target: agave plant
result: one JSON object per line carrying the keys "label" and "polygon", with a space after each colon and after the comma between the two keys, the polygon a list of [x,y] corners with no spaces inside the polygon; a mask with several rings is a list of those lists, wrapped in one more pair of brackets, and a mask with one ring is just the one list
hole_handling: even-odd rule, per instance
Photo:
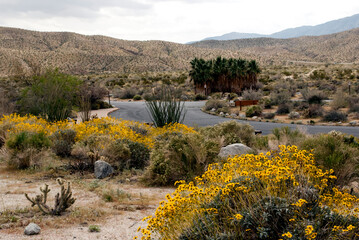
{"label": "agave plant", "polygon": [[152,100],[146,101],[146,105],[151,117],[153,122],[156,127],[162,127],[168,124],[173,123],[182,123],[185,117],[186,113],[184,106],[184,102],[179,101],[175,96],[173,92],[168,88],[163,88],[161,91],[159,100]]}

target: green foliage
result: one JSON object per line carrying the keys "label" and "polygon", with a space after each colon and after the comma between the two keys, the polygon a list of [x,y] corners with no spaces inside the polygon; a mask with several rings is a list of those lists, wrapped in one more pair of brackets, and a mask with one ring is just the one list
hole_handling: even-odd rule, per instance
{"label": "green foliage", "polygon": [[150,115],[153,122],[156,127],[162,127],[168,124],[173,123],[182,123],[185,117],[186,112],[185,111],[183,102],[176,100],[174,93],[168,88],[163,88],[160,95],[160,100],[154,100],[146,101],[146,105]]}
{"label": "green foliage", "polygon": [[274,139],[278,141],[280,143],[286,145],[290,145],[297,144],[306,138],[305,134],[303,133],[298,129],[294,129],[294,130],[287,126],[284,127],[272,129],[272,133],[274,137]]}
{"label": "green foliage", "polygon": [[150,165],[146,171],[144,178],[145,183],[149,185],[172,185],[177,181],[183,179],[188,181],[193,179],[194,177],[203,173],[209,164],[214,162],[219,152],[219,145],[218,143],[199,134],[188,134],[184,135],[180,134],[166,134],[156,141],[154,148],[151,153],[150,161]]}
{"label": "green foliage", "polygon": [[113,165],[122,169],[125,168],[131,156],[131,152],[129,147],[125,142],[120,139],[119,139],[114,142],[108,145],[103,154],[104,156],[108,158],[109,163]]}
{"label": "green foliage", "polygon": [[213,126],[204,127],[199,130],[201,134],[205,135],[209,139],[215,139],[219,142],[221,142],[224,146],[235,143],[243,143],[251,148],[254,142],[254,131],[253,127],[248,124],[242,124],[236,121],[232,121],[222,122],[224,123],[217,124]]}
{"label": "green foliage", "polygon": [[330,111],[323,116],[323,121],[332,122],[340,122],[345,121],[347,120],[347,116],[346,114],[339,111],[333,110]]}
{"label": "green foliage", "polygon": [[350,141],[345,138],[342,134],[338,134],[334,132],[329,134],[323,134],[309,138],[305,140],[301,143],[301,148],[309,150],[313,149],[313,155],[314,153],[317,164],[327,169],[333,169],[337,177],[337,184],[343,185],[350,182],[350,180],[358,175],[356,170],[359,163],[359,150],[357,146],[353,145],[354,141]]}
{"label": "green foliage", "polygon": [[215,59],[207,60],[195,58],[190,62],[191,68],[189,75],[193,81],[195,85],[202,85],[206,84],[208,89],[212,92],[232,92],[232,86],[234,82],[239,83],[239,88],[241,89],[253,87],[256,85],[257,79],[257,75],[261,72],[255,60],[236,59],[232,58],[228,59],[220,57],[218,57]]}
{"label": "green foliage", "polygon": [[16,151],[16,152],[23,151],[29,148],[33,148],[37,150],[41,150],[43,148],[48,147],[50,146],[50,142],[45,133],[43,132],[38,133],[28,132],[20,132],[20,133],[12,135],[10,137],[6,142],[6,146],[10,149]]}
{"label": "green foliage", "polygon": [[133,98],[133,100],[137,101],[142,99],[143,98],[139,95],[135,95]]}
{"label": "green foliage", "polygon": [[52,139],[52,149],[56,155],[60,156],[61,157],[67,157],[71,155],[71,151],[73,146],[75,143],[76,132],[74,130],[70,129],[65,129],[67,130],[59,130],[54,133],[50,138]]}
{"label": "green foliage", "polygon": [[200,94],[196,94],[194,100],[196,101],[205,100],[208,98],[204,95]]}
{"label": "green foliage", "polygon": [[288,114],[290,112],[291,108],[291,107],[288,103],[284,103],[279,105],[278,106],[276,113],[280,115],[283,114]]}
{"label": "green foliage", "polygon": [[88,228],[89,232],[100,232],[101,230],[100,226],[96,225],[90,225]]}
{"label": "green foliage", "polygon": [[74,77],[59,72],[58,69],[48,71],[43,75],[34,77],[34,82],[31,87],[26,88],[23,93],[19,102],[21,106],[21,111],[25,113],[30,113],[36,115],[40,115],[44,118],[50,121],[56,121],[63,120],[69,117],[75,101],[75,95],[80,82]]}
{"label": "green foliage", "polygon": [[247,108],[245,113],[246,117],[261,116],[262,112],[262,110],[261,106],[257,105],[252,105],[254,106],[250,106]]}
{"label": "green foliage", "polygon": [[291,95],[289,91],[287,90],[283,90],[279,92],[272,92],[270,95],[270,99],[272,104],[275,105],[285,104],[289,102],[291,97]]}
{"label": "green foliage", "polygon": [[144,167],[148,165],[150,157],[150,150],[144,144],[127,140],[123,140],[123,142],[127,144],[130,150],[130,158],[128,162],[126,164],[126,168],[131,169],[131,168],[140,169],[144,169]]}

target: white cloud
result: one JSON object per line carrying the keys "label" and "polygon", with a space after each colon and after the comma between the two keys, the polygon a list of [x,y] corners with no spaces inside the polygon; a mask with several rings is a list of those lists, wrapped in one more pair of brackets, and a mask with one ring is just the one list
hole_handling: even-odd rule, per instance
{"label": "white cloud", "polygon": [[359,13],[359,1],[347,0],[338,1],[310,0],[295,1],[273,0],[254,0],[250,1],[232,0],[104,0],[30,0],[0,0],[0,9],[2,9],[0,25],[43,31],[69,31],[87,34],[101,34],[124,39],[143,40],[150,40],[155,39],[179,42],[185,42],[235,31],[240,32],[271,33],[291,27],[296,27],[304,25],[314,25]]}

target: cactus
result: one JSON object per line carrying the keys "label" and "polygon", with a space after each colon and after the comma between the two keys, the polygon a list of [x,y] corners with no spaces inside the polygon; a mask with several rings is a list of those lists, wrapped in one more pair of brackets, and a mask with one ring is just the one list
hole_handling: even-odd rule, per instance
{"label": "cactus", "polygon": [[47,184],[46,183],[44,188],[40,187],[41,194],[33,198],[30,198],[25,192],[25,197],[32,203],[32,207],[36,205],[39,207],[40,211],[41,211],[45,214],[52,215],[59,215],[72,205],[75,201],[76,199],[72,197],[72,193],[70,185],[70,182],[68,182],[67,187],[67,189],[64,185],[65,181],[60,179],[56,179],[57,183],[61,186],[61,190],[59,194],[58,192],[55,197],[55,203],[54,208],[51,209],[46,203],[47,201],[47,196],[50,191],[50,190]]}

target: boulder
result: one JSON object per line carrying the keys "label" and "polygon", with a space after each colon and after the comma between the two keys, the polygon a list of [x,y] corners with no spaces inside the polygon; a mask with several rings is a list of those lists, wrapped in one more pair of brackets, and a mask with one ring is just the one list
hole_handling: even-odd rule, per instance
{"label": "boulder", "polygon": [[36,235],[40,233],[41,229],[38,225],[34,223],[32,223],[28,224],[25,228],[24,233],[26,235]]}
{"label": "boulder", "polygon": [[243,144],[237,143],[236,144],[232,144],[225,147],[222,147],[218,156],[221,158],[225,158],[237,155],[239,155],[251,153],[253,152],[253,149]]}
{"label": "boulder", "polygon": [[98,179],[102,179],[110,175],[114,172],[114,170],[110,164],[102,160],[97,160],[94,165],[94,169],[95,177]]}

